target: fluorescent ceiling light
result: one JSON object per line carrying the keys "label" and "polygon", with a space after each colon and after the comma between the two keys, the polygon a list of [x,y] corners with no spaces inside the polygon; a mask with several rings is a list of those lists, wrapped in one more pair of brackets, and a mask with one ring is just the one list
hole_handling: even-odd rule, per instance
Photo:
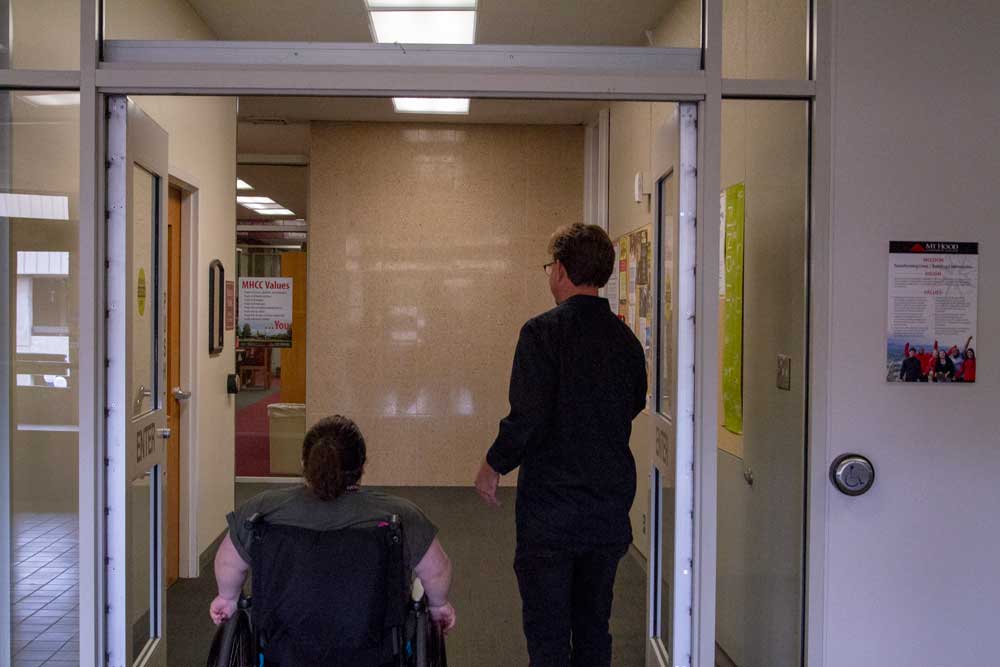
{"label": "fluorescent ceiling light", "polygon": [[253,190],[253,187],[246,182],[241,179],[237,178],[236,183],[237,190]]}
{"label": "fluorescent ceiling light", "polygon": [[260,212],[261,215],[279,215],[283,216],[288,215],[295,215],[295,213],[285,208],[280,208],[276,209],[268,209]]}
{"label": "fluorescent ceiling light", "polygon": [[393,98],[393,103],[396,113],[447,114],[469,114],[469,98]]}
{"label": "fluorescent ceiling light", "polygon": [[0,217],[54,220],[69,220],[68,196],[10,193],[0,193]]}
{"label": "fluorescent ceiling light", "polygon": [[264,196],[237,196],[236,199],[237,203],[243,204],[256,203],[268,203],[272,204],[276,203],[271,198]]}
{"label": "fluorescent ceiling light", "polygon": [[472,11],[376,11],[370,13],[375,41],[382,43],[432,44],[474,44],[476,12]]}
{"label": "fluorescent ceiling light", "polygon": [[49,93],[45,94],[24,95],[23,99],[31,104],[38,106],[52,106],[56,107],[71,106],[79,106],[79,93]]}
{"label": "fluorescent ceiling light", "polygon": [[477,0],[365,0],[369,10],[376,9],[475,9],[477,4]]}
{"label": "fluorescent ceiling light", "polygon": [[17,275],[69,275],[69,252],[65,251],[16,251]]}

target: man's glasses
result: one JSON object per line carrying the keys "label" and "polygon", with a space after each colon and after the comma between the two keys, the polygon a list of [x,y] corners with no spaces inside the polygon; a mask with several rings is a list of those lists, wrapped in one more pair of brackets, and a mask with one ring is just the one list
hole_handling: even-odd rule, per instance
{"label": "man's glasses", "polygon": [[551,275],[552,268],[555,263],[558,260],[554,260],[550,262],[545,264],[544,264],[542,268],[546,275]]}

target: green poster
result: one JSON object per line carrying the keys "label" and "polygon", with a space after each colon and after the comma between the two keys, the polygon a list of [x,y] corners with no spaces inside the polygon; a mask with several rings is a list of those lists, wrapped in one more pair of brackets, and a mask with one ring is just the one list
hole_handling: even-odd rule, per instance
{"label": "green poster", "polygon": [[743,430],[742,378],[743,374],[743,298],[744,242],[745,186],[741,182],[726,189],[724,195],[724,309],[722,326],[723,336],[722,377],[723,407],[723,425],[728,431],[740,435]]}

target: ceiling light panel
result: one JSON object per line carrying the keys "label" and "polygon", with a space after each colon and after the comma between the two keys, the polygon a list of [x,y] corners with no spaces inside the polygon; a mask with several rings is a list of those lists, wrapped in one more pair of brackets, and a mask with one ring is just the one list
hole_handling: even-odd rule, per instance
{"label": "ceiling light panel", "polygon": [[469,113],[469,98],[393,98],[393,105],[397,113],[445,114],[461,115]]}
{"label": "ceiling light panel", "polygon": [[264,196],[237,196],[236,199],[237,203],[244,204],[254,203],[259,204],[272,204],[276,203],[271,198]]}
{"label": "ceiling light panel", "polygon": [[253,187],[246,182],[241,179],[237,178],[236,183],[237,190],[253,190]]}
{"label": "ceiling light panel", "polygon": [[457,9],[476,9],[477,4],[476,0],[365,0],[369,10],[386,9],[436,9],[440,10]]}
{"label": "ceiling light panel", "polygon": [[260,212],[261,215],[278,215],[282,216],[295,215],[295,213],[285,208],[280,208],[278,209],[268,209]]}
{"label": "ceiling light panel", "polygon": [[21,98],[36,106],[53,106],[57,107],[72,106],[79,106],[79,93],[47,93],[43,94],[37,94],[25,95]]}
{"label": "ceiling light panel", "polygon": [[430,44],[474,44],[476,11],[375,11],[370,13],[375,41],[382,43]]}

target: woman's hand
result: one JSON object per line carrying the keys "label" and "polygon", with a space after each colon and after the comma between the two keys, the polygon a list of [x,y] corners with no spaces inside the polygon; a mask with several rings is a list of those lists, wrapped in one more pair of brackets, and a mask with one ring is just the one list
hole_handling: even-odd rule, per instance
{"label": "woman's hand", "polygon": [[443,634],[447,635],[454,627],[456,623],[456,613],[450,602],[446,602],[442,605],[432,605],[428,606],[429,613],[433,621],[441,627]]}
{"label": "woman's hand", "polygon": [[210,617],[215,625],[219,625],[225,622],[235,614],[237,606],[237,599],[230,600],[218,595],[212,602],[210,606]]}

